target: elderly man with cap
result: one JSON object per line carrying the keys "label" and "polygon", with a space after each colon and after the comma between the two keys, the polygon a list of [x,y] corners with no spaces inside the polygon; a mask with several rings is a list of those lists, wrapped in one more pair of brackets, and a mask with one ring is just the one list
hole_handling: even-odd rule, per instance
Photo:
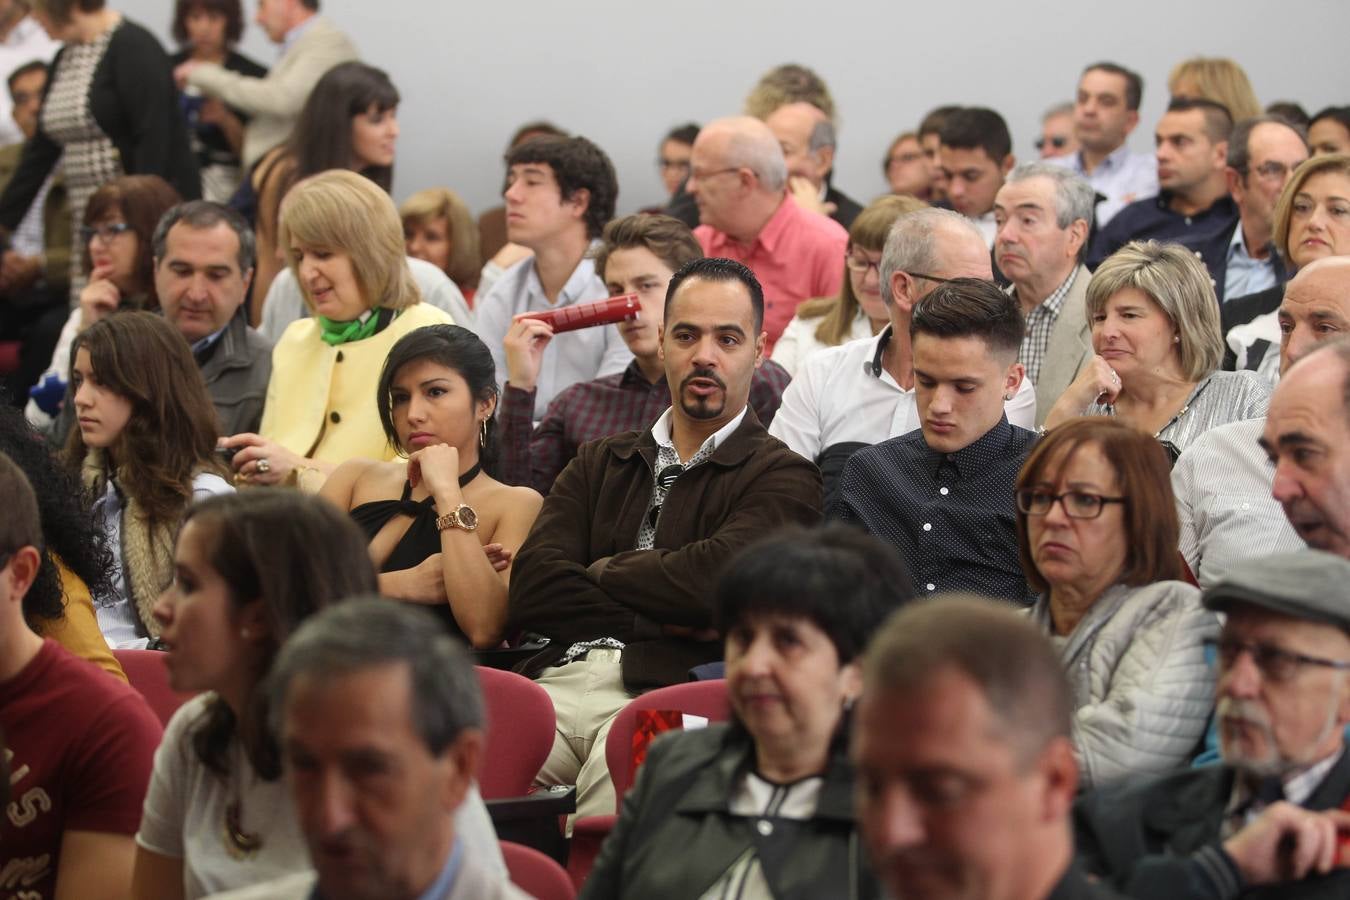
{"label": "elderly man with cap", "polygon": [[1213,653],[1218,670],[1217,717],[1222,763],[1143,781],[1122,783],[1080,798],[1075,811],[1078,852],[1087,869],[1132,897],[1183,900],[1191,898],[1350,898],[1350,835],[1350,758],[1342,735],[1350,719],[1350,604],[1346,598],[1350,561],[1316,550],[1258,558],[1234,567],[1202,596],[1206,606],[1227,616]]}

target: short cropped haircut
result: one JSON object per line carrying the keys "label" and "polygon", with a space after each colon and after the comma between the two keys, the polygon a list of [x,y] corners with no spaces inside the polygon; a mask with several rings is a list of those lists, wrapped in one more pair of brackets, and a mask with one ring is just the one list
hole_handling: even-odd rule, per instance
{"label": "short cropped haircut", "polygon": [[[1171,485],[1171,462],[1161,443],[1149,434],[1110,417],[1092,416],[1072,419],[1048,431],[1036,444],[1017,477],[1016,488],[1020,490],[1054,484],[1079,448],[1095,445],[1113,470],[1118,483],[1117,495],[1124,497],[1124,532],[1126,555],[1119,582],[1133,587],[1165,580],[1179,580],[1184,577],[1178,552],[1179,528],[1175,498]],[[1035,564],[1029,541],[1028,513],[1017,511],[1019,555],[1028,583],[1040,592],[1048,591],[1050,586]]]}
{"label": "short cropped haircut", "polygon": [[1196,110],[1202,111],[1204,122],[1204,131],[1210,143],[1218,143],[1228,141],[1233,129],[1233,119],[1227,108],[1220,103],[1209,99],[1185,97],[1175,97],[1168,103],[1167,112],[1185,112]]}
{"label": "short cropped haircut", "polygon": [[199,9],[209,14],[217,14],[225,18],[225,43],[227,47],[235,45],[241,39],[243,28],[243,13],[240,0],[177,0],[171,31],[173,37],[180,45],[188,43],[189,39],[186,26],[186,21],[189,15]]}
{"label": "short cropped haircut", "polygon": [[466,730],[484,728],[485,716],[482,694],[472,662],[463,645],[444,631],[429,612],[404,603],[368,596],[333,605],[304,622],[281,649],[269,679],[272,731],[281,735],[287,693],[296,678],[311,676],[321,683],[370,669],[396,665],[405,665],[409,674],[409,699],[413,727],[432,756],[438,757]]}
{"label": "short cropped haircut", "polygon": [[1126,83],[1124,99],[1127,110],[1136,111],[1140,108],[1143,92],[1143,79],[1139,74],[1121,65],[1106,60],[1085,66],[1083,74],[1093,71],[1101,71],[1122,77]]}
{"label": "short cropped haircut", "polygon": [[546,120],[533,120],[523,124],[514,131],[507,145],[507,153],[528,139],[547,136],[565,138],[570,136],[566,130]]}
{"label": "short cropped haircut", "polygon": [[889,614],[915,597],[911,576],[894,549],[860,530],[836,523],[818,529],[788,528],[753,543],[737,554],[726,566],[715,590],[714,623],[725,639],[729,631],[757,617],[780,617],[809,620],[830,638],[842,666],[860,656],[870,638]]}
{"label": "short cropped haircut", "polygon": [[1133,288],[1147,295],[1166,313],[1178,330],[1180,357],[1183,375],[1191,381],[1199,381],[1217,369],[1222,359],[1224,347],[1220,325],[1218,303],[1208,271],[1192,252],[1179,244],[1153,241],[1132,241],[1110,256],[1098,268],[1087,286],[1086,305],[1089,322],[1104,312],[1108,300],[1122,291]]}
{"label": "short cropped haircut", "polygon": [[1311,120],[1309,115],[1302,105],[1295,101],[1276,101],[1267,105],[1265,112],[1290,124],[1301,128],[1306,132]]}
{"label": "short cropped haircut", "polygon": [[867,649],[863,663],[864,699],[878,695],[913,696],[923,691],[940,673],[955,671],[974,682],[1022,766],[1028,767],[1052,740],[1071,738],[1073,700],[1060,655],[1027,616],[1005,605],[972,595],[950,594],[907,605],[886,622]]}
{"label": "short cropped haircut", "polygon": [[1339,174],[1350,179],[1350,154],[1332,154],[1313,157],[1300,164],[1289,178],[1278,199],[1273,216],[1273,241],[1276,249],[1287,263],[1291,261],[1291,248],[1288,246],[1294,199],[1312,177],[1328,173]]}
{"label": "short cropped haircut", "polygon": [[779,108],[794,102],[805,102],[819,109],[833,122],[836,115],[835,103],[824,80],[810,68],[799,64],[791,63],[777,66],[765,73],[747,97],[745,103],[745,114],[763,120]]}
{"label": "short cropped haircut", "polygon": [[223,223],[229,227],[238,240],[237,262],[241,273],[246,273],[254,267],[256,256],[256,243],[253,231],[245,219],[234,209],[211,201],[195,200],[178,204],[164,213],[155,229],[152,241],[154,257],[158,263],[163,261],[167,251],[167,238],[170,231],[180,223],[193,230],[209,230]]}
{"label": "short cropped haircut", "polygon": [[1312,116],[1308,124],[1309,128],[1321,121],[1327,119],[1337,123],[1348,132],[1350,132],[1350,105],[1345,106],[1330,106],[1322,109]]}
{"label": "short cropped haircut", "polygon": [[746,288],[752,308],[754,334],[750,335],[751,340],[757,339],[763,327],[764,305],[763,289],[753,271],[738,261],[724,258],[713,257],[696,259],[680,267],[671,278],[666,293],[663,316],[668,326],[671,320],[669,309],[679,288],[689,279],[717,282],[739,282]]}
{"label": "short cropped haircut", "polygon": [[618,185],[614,167],[608,156],[586,137],[533,137],[515,147],[507,154],[506,163],[508,167],[527,164],[546,164],[550,166],[559,187],[561,201],[569,201],[580,188],[589,191],[589,200],[584,218],[588,237],[594,239],[600,236],[606,223],[613,218],[618,192]]}
{"label": "short cropped haircut", "polygon": [[940,284],[915,304],[911,317],[910,330],[912,340],[921,334],[942,338],[976,337],[982,339],[991,353],[1017,358],[1025,332],[1025,322],[1018,302],[991,281],[974,278],[957,278]]}
{"label": "short cropped haircut", "polygon": [[931,110],[922,118],[916,134],[920,139],[930,134],[940,134],[945,124],[951,116],[963,108],[958,105],[942,105]]}
{"label": "short cropped haircut", "polygon": [[25,546],[31,546],[40,551],[43,547],[41,520],[34,491],[23,471],[8,455],[0,451],[0,507],[7,512],[0,520],[0,555],[9,554]]}
{"label": "short cropped haircut", "polygon": [[1306,151],[1308,144],[1306,130],[1285,118],[1275,115],[1266,114],[1236,122],[1229,136],[1226,160],[1227,165],[1242,175],[1245,184],[1250,163],[1250,139],[1253,132],[1258,126],[1265,124],[1277,125],[1293,132],[1300,138]]}
{"label": "short cropped haircut", "polygon": [[926,208],[901,215],[896,219],[886,240],[879,269],[881,295],[887,304],[892,303],[891,282],[894,274],[899,271],[939,274],[933,270],[943,267],[937,256],[937,234],[941,229],[962,230],[984,242],[984,238],[976,226],[967,218],[952,210],[937,208]]}
{"label": "short cropped haircut", "polygon": [[662,142],[670,141],[690,146],[692,146],[698,135],[701,129],[698,124],[690,122],[680,126],[673,128],[664,135]]}
{"label": "short cropped haircut", "polygon": [[596,273],[603,282],[609,256],[613,251],[639,247],[646,249],[659,259],[674,273],[691,261],[703,258],[703,250],[687,224],[675,218],[662,214],[638,213],[616,219],[607,224],[594,255]]}
{"label": "short cropped haircut", "polygon": [[1011,138],[1006,122],[1000,114],[991,109],[980,107],[965,107],[949,115],[940,132],[940,141],[942,145],[958,149],[982,149],[991,160],[1000,164],[1011,152]]}
{"label": "short cropped haircut", "polygon": [[41,71],[44,75],[48,73],[48,67],[46,63],[41,60],[34,60],[25,63],[12,71],[7,78],[7,86],[12,100],[17,81],[34,72]]}

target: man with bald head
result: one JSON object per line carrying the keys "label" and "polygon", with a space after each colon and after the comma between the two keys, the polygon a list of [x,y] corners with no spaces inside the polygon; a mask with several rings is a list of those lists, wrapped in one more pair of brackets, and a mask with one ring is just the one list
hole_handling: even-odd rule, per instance
{"label": "man with bald head", "polygon": [[825,112],[811,103],[799,101],[782,105],[763,119],[780,144],[788,170],[790,192],[794,200],[805,209],[827,215],[847,230],[862,210],[862,206],[830,183],[837,142],[835,126]]}
{"label": "man with bald head", "polygon": [[1350,338],[1342,336],[1305,354],[1282,379],[1271,400],[1261,444],[1275,466],[1272,495],[1280,502],[1290,523],[1309,546],[1350,559]]}
{"label": "man with bald head", "polygon": [[[1277,469],[1258,442],[1267,427],[1267,417],[1226,424],[1203,435],[1180,456],[1171,474],[1181,527],[1180,550],[1203,588],[1216,583],[1231,565],[1250,557],[1253,552],[1283,552],[1304,548],[1304,537],[1291,524],[1271,492]],[[1288,284],[1278,313],[1282,335],[1278,358],[1281,375],[1326,340],[1350,334],[1350,257],[1329,257],[1305,266]]]}
{"label": "man with bald head", "polygon": [[693,232],[707,256],[735,259],[753,270],[764,289],[764,329],[768,338],[767,354],[804,299],[837,294],[842,281],[847,232],[836,222],[801,208],[787,193],[787,165],[777,138],[765,123],[749,116],[714,120],[702,129],[692,149],[691,169],[686,188],[698,205],[701,225]]}
{"label": "man with bald head", "polygon": [[[860,339],[810,355],[787,388],[769,433],[821,467],[826,487],[827,508],[845,461],[857,449],[914,431],[921,426],[916,398],[913,352],[910,337],[911,314],[915,304],[943,282],[960,277],[991,279],[990,256],[980,229],[968,219],[951,210],[925,209],[900,216],[889,234],[879,267],[881,294],[889,309],[891,323],[875,337]],[[1024,379],[1005,405],[1010,423],[1024,428],[1035,429],[1035,391],[1029,379]]]}

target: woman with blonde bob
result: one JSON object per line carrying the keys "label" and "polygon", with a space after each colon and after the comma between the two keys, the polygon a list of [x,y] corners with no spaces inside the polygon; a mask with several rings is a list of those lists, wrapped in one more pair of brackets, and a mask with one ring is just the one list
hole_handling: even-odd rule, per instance
{"label": "woman with blonde bob", "polygon": [[1231,59],[1218,57],[1194,57],[1177,64],[1170,73],[1168,83],[1171,96],[1210,100],[1221,104],[1227,109],[1235,122],[1262,115],[1263,111],[1244,69]]}
{"label": "woman with blonde bob", "polygon": [[259,434],[241,433],[222,440],[222,447],[235,452],[232,461],[238,482],[251,485],[293,484],[314,492],[339,463],[358,457],[391,461],[397,453],[386,440],[371,393],[391,348],[400,338],[421,326],[450,323],[449,315],[423,302],[406,262],[401,221],[391,198],[371,180],[347,170],[331,170],[301,181],[288,194],[282,206],[279,235],[311,316],[290,324],[273,350],[273,367]]}
{"label": "woman with blonde bob", "polygon": [[849,239],[844,260],[846,275],[837,296],[813,299],[802,303],[774,347],[772,359],[794,376],[811,353],[855,339],[875,336],[890,322],[889,313],[881,295],[879,267],[882,253],[891,227],[900,216],[927,207],[926,203],[909,196],[886,196],[873,201],[856,218],[849,230]]}
{"label": "woman with blonde bob", "polygon": [[1205,660],[1203,641],[1218,632],[1217,618],[1200,605],[1198,589],[1182,581],[1182,563],[1177,551],[1179,527],[1166,454],[1148,434],[1107,418],[1074,419],[1051,430],[1039,441],[1017,477],[1019,554],[1028,583],[1042,594],[1029,615],[1056,644],[1074,691],[1073,737],[1083,785],[1094,788],[1127,775],[1170,771],[1192,756],[1204,732],[1213,701],[1214,673]]}
{"label": "woman with blonde bob", "polygon": [[1265,415],[1270,395],[1269,384],[1253,372],[1216,372],[1223,354],[1218,305],[1208,273],[1193,253],[1177,244],[1132,241],[1103,262],[1088,284],[1086,302],[1095,355],[1051,409],[1045,425],[1052,427],[1079,415],[1112,415],[1162,441],[1173,460],[1202,433],[1221,424]]}
{"label": "woman with blonde bob", "polygon": [[457,285],[467,302],[472,303],[482,264],[479,252],[479,235],[477,225],[468,207],[456,193],[446,188],[437,187],[419,191],[407,199],[399,209],[403,224],[407,256],[431,263],[444,272]]}

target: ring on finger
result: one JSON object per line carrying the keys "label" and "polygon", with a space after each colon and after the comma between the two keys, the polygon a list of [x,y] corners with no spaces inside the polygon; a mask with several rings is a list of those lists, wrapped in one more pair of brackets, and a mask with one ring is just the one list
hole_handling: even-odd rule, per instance
{"label": "ring on finger", "polygon": [[271,468],[268,459],[264,458],[261,458],[257,460],[255,467],[255,472],[258,474],[266,474],[270,472]]}

